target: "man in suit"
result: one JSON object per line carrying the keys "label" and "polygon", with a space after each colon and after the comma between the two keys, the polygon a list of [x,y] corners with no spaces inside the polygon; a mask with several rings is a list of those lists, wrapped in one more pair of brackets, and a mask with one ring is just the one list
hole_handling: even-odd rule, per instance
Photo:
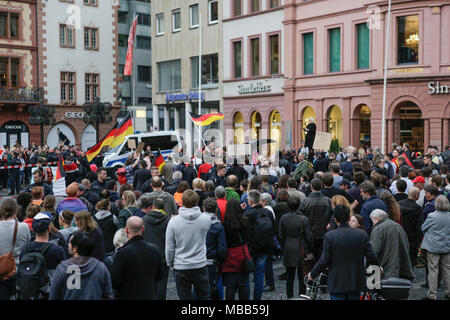
{"label": "man in suit", "polygon": [[367,260],[368,264],[378,265],[378,259],[369,242],[369,238],[366,232],[349,226],[350,210],[347,206],[339,205],[334,208],[334,219],[339,228],[325,234],[322,254],[319,260],[313,269],[308,275],[308,280],[311,281],[319,275],[325,268],[330,267],[328,277],[327,287],[331,300],[359,300],[361,292],[366,290],[366,271],[364,263],[364,256]]}
{"label": "man in suit", "polygon": [[128,219],[125,227],[128,241],[117,253],[111,268],[111,274],[112,286],[117,292],[117,299],[124,300],[153,300],[157,299],[156,288],[157,281],[161,281],[163,276],[162,269],[162,257],[158,248],[154,244],[148,243],[143,239],[144,223],[140,217],[133,216]]}

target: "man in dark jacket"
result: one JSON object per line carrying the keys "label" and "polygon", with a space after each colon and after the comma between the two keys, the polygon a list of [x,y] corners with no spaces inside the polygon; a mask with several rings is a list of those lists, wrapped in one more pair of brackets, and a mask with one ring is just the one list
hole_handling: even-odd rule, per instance
{"label": "man in dark jacket", "polygon": [[222,187],[226,188],[226,181],[225,177],[226,173],[226,166],[223,164],[219,164],[215,173],[213,172],[209,178],[207,179],[214,182],[216,188],[219,186],[224,186]]}
{"label": "man in dark jacket", "polygon": [[339,205],[334,210],[333,215],[338,228],[325,234],[324,240],[323,251],[319,261],[308,275],[310,281],[318,276],[326,267],[330,267],[328,275],[327,287],[331,300],[359,300],[361,291],[366,291],[366,270],[363,258],[367,259],[368,264],[378,265],[378,260],[376,255],[370,244],[368,235],[363,231],[355,228],[351,228],[348,224],[350,217],[350,210],[347,206]]}
{"label": "man in dark jacket", "polygon": [[99,195],[102,190],[106,189],[107,172],[106,168],[99,168],[98,171],[98,175],[97,180],[92,183],[91,188],[94,191]]}
{"label": "man in dark jacket", "polygon": [[164,210],[164,201],[160,198],[154,198],[147,193],[141,196],[138,202],[141,211],[146,214],[143,218],[144,224],[144,232],[143,236],[145,241],[153,244],[158,247],[163,260],[162,269],[162,279],[157,282],[157,300],[166,300],[166,294],[169,269],[167,266],[165,259],[165,235],[170,216]]}
{"label": "man in dark jacket", "polygon": [[[18,167],[16,168],[8,169],[9,173],[10,191],[8,195],[12,195],[19,194],[20,192],[20,168]],[[18,155],[15,151],[12,153],[12,157],[8,160],[8,166],[20,166],[21,162],[19,158],[18,160]]]}
{"label": "man in dark jacket", "polygon": [[112,286],[117,292],[117,299],[126,300],[152,300],[157,299],[156,282],[162,280],[162,257],[159,250],[156,246],[145,241],[142,235],[144,231],[144,224],[142,219],[138,217],[132,216],[127,221],[125,230],[127,235],[128,241],[116,254],[114,261],[111,267],[111,272]]}
{"label": "man in dark jacket", "polygon": [[133,184],[134,190],[141,190],[144,184],[147,180],[151,178],[151,174],[149,170],[147,168],[147,163],[145,160],[141,160],[139,168],[134,172]]}
{"label": "man in dark jacket", "polygon": [[166,187],[165,191],[166,191],[173,195],[175,194],[177,190],[179,185],[182,181],[182,173],[179,171],[175,171],[172,176],[173,181],[171,185]]}
{"label": "man in dark jacket", "polygon": [[342,189],[334,187],[333,185],[334,181],[333,176],[331,173],[327,173],[322,176],[322,181],[324,185],[324,187],[321,191],[321,193],[331,199],[332,197],[336,195],[340,195],[346,198],[351,205],[355,200],[352,196]]}
{"label": "man in dark jacket", "polygon": [[191,162],[189,161],[190,162],[186,162],[186,166],[183,170],[182,175],[182,180],[185,181],[192,187],[192,182],[197,176],[196,170],[194,168]]}
{"label": "man in dark jacket", "polygon": [[98,193],[95,191],[91,189],[91,184],[89,180],[87,179],[83,179],[81,182],[81,183],[85,188],[86,189],[83,194],[83,197],[87,199],[92,205],[95,209],[95,206],[100,199],[100,195],[99,197],[100,192]]}
{"label": "man in dark jacket", "polygon": [[413,187],[409,189],[408,199],[403,200],[399,201],[403,227],[407,235],[410,249],[409,254],[412,266],[415,267],[417,259],[418,248],[422,239],[421,225],[423,224],[423,210],[416,202],[419,198],[420,191],[417,187]]}
{"label": "man in dark jacket", "polygon": [[348,194],[354,197],[357,202],[358,200],[358,205],[353,209],[354,213],[360,214],[362,206],[364,203],[364,201],[361,195],[360,190],[360,185],[364,182],[365,178],[365,177],[364,173],[360,172],[356,172],[354,175],[354,180],[355,184],[348,190]]}
{"label": "man in dark jacket", "polygon": [[248,193],[248,202],[251,209],[246,215],[248,219],[250,229],[249,240],[249,248],[250,254],[253,258],[255,263],[254,281],[255,283],[253,300],[261,300],[264,287],[264,279],[266,263],[269,255],[273,250],[273,237],[276,231],[275,228],[275,223],[273,215],[268,209],[263,208],[260,202],[260,192],[256,190],[250,190]]}
{"label": "man in dark jacket", "polygon": [[44,181],[44,176],[43,172],[39,169],[36,169],[33,173],[33,175],[34,183],[30,185],[28,189],[27,188],[27,192],[31,192],[31,190],[35,187],[43,187],[44,189],[44,197],[48,195],[53,195],[53,191],[51,186],[45,182]]}
{"label": "man in dark jacket", "polygon": [[238,164],[236,157],[232,166],[226,173],[226,177],[228,177],[230,175],[235,175],[238,179],[238,184],[239,184],[241,180],[249,178],[248,177],[248,173],[242,166]]}
{"label": "man in dark jacket", "polygon": [[322,185],[321,181],[316,178],[311,181],[311,189],[312,191],[305,200],[301,203],[300,210],[309,220],[311,227],[313,242],[313,248],[312,252],[316,260],[319,259],[322,253],[324,235],[326,231],[326,227],[330,221],[332,214],[331,200],[327,197],[320,193]]}
{"label": "man in dark jacket", "polygon": [[361,209],[361,215],[364,220],[364,226],[366,231],[370,235],[372,228],[373,224],[371,218],[370,220],[370,215],[372,211],[376,209],[380,209],[387,212],[387,207],[385,203],[380,199],[378,197],[376,193],[376,188],[374,184],[370,181],[366,181],[361,184],[360,188],[362,197],[365,201]]}

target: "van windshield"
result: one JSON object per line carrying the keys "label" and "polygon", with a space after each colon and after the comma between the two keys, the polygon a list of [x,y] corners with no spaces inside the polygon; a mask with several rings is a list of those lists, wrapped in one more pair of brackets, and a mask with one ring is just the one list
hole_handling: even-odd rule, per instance
{"label": "van windshield", "polygon": [[163,150],[170,150],[174,148],[178,143],[177,136],[175,135],[167,135],[163,136],[158,136],[142,137],[141,139],[145,144],[144,150],[146,150],[147,146],[151,146],[151,151],[157,151],[158,149]]}

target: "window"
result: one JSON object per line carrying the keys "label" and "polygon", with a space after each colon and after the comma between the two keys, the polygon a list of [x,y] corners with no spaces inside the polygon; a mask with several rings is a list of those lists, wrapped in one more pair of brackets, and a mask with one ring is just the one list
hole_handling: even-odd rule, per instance
{"label": "window", "polygon": [[269,8],[274,8],[279,7],[279,0],[269,0]]}
{"label": "window", "polygon": [[128,35],[123,34],[119,34],[118,37],[118,43],[119,47],[127,47],[128,39]]}
{"label": "window", "polygon": [[314,37],[313,32],[309,32],[311,33],[307,33],[303,34],[303,55],[304,59],[303,72],[304,75],[309,75],[314,73]]}
{"label": "window", "polygon": [[20,76],[20,60],[15,58],[0,57],[0,88],[16,88],[20,87],[19,74]]}
{"label": "window", "polygon": [[151,48],[151,37],[141,36],[138,35],[136,38],[136,45],[137,49],[145,49],[150,50]]}
{"label": "window", "polygon": [[181,13],[180,9],[179,9],[172,11],[172,30],[173,32],[177,32],[181,30]]}
{"label": "window", "polygon": [[71,72],[61,72],[61,76],[60,80],[61,86],[61,101],[62,103],[67,102],[75,102],[75,73]]}
{"label": "window", "polygon": [[330,72],[340,72],[341,66],[341,32],[340,28],[336,28],[328,30],[329,36],[329,64]]}
{"label": "window", "polygon": [[218,0],[209,0],[208,7],[209,5],[209,24],[217,23],[218,21]]}
{"label": "window", "polygon": [[[218,54],[202,55],[202,85],[218,84]],[[191,57],[191,88],[198,88],[199,80],[198,75],[199,73],[198,56],[196,57]]]}
{"label": "window", "polygon": [[260,75],[260,39],[258,38],[254,38],[250,40],[251,48],[250,47],[251,53],[250,52],[251,59],[251,63],[250,61],[251,67],[251,76],[255,77]]}
{"label": "window", "polygon": [[238,16],[242,15],[242,0],[232,0],[233,2],[233,16]]}
{"label": "window", "polygon": [[74,28],[75,27],[62,24],[60,26],[60,45],[61,47],[74,48]]}
{"label": "window", "polygon": [[190,6],[190,26],[191,28],[198,27],[199,25],[199,8],[198,4],[197,4]]}
{"label": "window", "polygon": [[120,11],[118,13],[118,21],[119,23],[123,23],[127,24],[128,22],[128,12]]}
{"label": "window", "polygon": [[156,33],[157,35],[161,35],[164,34],[164,14],[162,13],[156,15],[156,25],[157,23]]}
{"label": "window", "polygon": [[270,56],[270,74],[279,74],[280,72],[280,52],[279,35],[277,34],[275,35],[269,36]]}
{"label": "window", "polygon": [[19,37],[19,14],[15,13],[5,12],[0,12],[0,37],[7,38],[18,39]]}
{"label": "window", "polygon": [[260,0],[250,0],[250,11],[251,13],[260,11]]}
{"label": "window", "polygon": [[150,15],[141,13],[138,13],[138,24],[141,25],[150,26],[151,24],[150,19]]}
{"label": "window", "polygon": [[85,0],[83,1],[85,5],[92,6],[98,6],[97,1],[98,0]]}
{"label": "window", "polygon": [[398,55],[397,60],[398,64],[419,64],[419,15],[412,15],[410,16],[397,17],[398,35]]}
{"label": "window", "polygon": [[84,37],[85,49],[90,50],[97,50],[98,48],[98,30],[97,28],[93,28],[85,27],[84,32]]}
{"label": "window", "polygon": [[356,24],[357,32],[357,69],[368,69],[370,65],[370,32],[367,23]]}
{"label": "window", "polygon": [[87,73],[85,75],[85,101],[88,102],[94,102],[96,98],[100,96],[99,91],[99,74]]}
{"label": "window", "polygon": [[235,41],[237,42],[233,42],[233,46],[234,66],[234,78],[241,78],[242,76],[242,42],[240,41]]}
{"label": "window", "polygon": [[138,65],[138,81],[143,82],[151,82],[151,67],[149,66],[144,66]]}
{"label": "window", "polygon": [[173,60],[171,61],[162,62],[158,63],[158,91],[170,91],[181,90],[181,60]]}

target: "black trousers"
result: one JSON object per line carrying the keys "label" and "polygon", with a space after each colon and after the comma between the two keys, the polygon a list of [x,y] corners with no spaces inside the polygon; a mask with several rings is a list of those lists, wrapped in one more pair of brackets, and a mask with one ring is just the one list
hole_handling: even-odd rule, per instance
{"label": "black trousers", "polygon": [[300,267],[286,267],[287,278],[286,285],[286,291],[288,299],[293,297],[293,292],[295,276],[296,270],[299,283],[299,294],[305,294],[306,290],[306,287],[303,280],[303,275],[302,268]]}
{"label": "black trousers", "polygon": [[320,258],[322,253],[323,247],[323,239],[313,239],[313,252],[312,252],[316,261],[318,261]]}

